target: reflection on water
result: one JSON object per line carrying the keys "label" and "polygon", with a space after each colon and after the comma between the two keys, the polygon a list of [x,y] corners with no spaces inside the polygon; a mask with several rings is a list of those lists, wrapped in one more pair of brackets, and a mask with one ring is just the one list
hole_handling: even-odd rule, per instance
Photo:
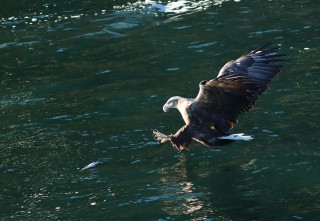
{"label": "reflection on water", "polygon": [[[0,82],[2,87],[0,101],[0,172],[1,220],[104,220],[106,216],[111,220],[244,220],[319,220],[320,191],[318,138],[319,124],[319,30],[317,22],[319,17],[317,1],[300,2],[250,1],[180,1],[66,1],[43,3],[37,0],[31,0],[26,3],[14,1],[4,7],[0,7],[0,49],[1,59]],[[157,128],[170,133],[179,127],[181,120],[178,112],[162,113],[161,107],[168,97],[174,95],[196,97],[199,81],[213,77],[225,62],[238,56],[248,50],[272,40],[281,47],[283,53],[289,54],[291,61],[286,64],[283,71],[257,103],[253,111],[242,116],[234,132],[244,132],[254,135],[254,140],[248,143],[238,142],[220,149],[207,149],[193,142],[191,151],[178,154],[168,145],[157,145],[152,136],[152,129]],[[104,162],[100,166],[85,170],[81,169],[92,162]]]}
{"label": "reflection on water", "polygon": [[161,209],[168,214],[175,216],[186,214],[190,214],[202,208],[201,201],[197,198],[202,197],[203,193],[197,193],[192,182],[188,182],[188,171],[186,170],[185,157],[182,155],[179,159],[178,163],[166,168],[163,168],[159,171],[162,176],[160,182],[161,180],[162,186],[161,184],[162,195],[169,195],[173,196],[163,201],[164,207]]}

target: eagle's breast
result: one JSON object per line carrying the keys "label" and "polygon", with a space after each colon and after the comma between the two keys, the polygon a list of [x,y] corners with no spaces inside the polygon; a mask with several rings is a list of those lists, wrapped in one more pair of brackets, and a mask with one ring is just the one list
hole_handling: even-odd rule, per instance
{"label": "eagle's breast", "polygon": [[191,122],[190,121],[189,115],[190,117],[189,111],[189,107],[191,103],[192,103],[194,99],[182,98],[184,99],[180,99],[178,103],[177,108],[179,111],[184,121],[187,125]]}

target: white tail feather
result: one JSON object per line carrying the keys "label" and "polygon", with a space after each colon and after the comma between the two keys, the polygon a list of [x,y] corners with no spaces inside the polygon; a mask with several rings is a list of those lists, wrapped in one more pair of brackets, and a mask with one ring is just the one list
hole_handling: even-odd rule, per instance
{"label": "white tail feather", "polygon": [[222,136],[217,138],[220,139],[235,140],[240,140],[249,141],[253,139],[253,137],[249,135],[244,135],[244,133],[239,133],[237,134],[231,134],[227,136]]}

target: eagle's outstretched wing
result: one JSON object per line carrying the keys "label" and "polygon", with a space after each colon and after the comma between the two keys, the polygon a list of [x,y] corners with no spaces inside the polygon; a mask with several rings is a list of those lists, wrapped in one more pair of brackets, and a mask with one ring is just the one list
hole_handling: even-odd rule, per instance
{"label": "eagle's outstretched wing", "polygon": [[249,111],[255,103],[259,95],[261,95],[267,88],[272,79],[280,72],[282,66],[276,62],[285,61],[282,57],[285,55],[278,53],[279,48],[267,48],[268,44],[262,47],[251,51],[245,54],[236,60],[226,63],[220,71],[216,79],[206,81],[202,81],[199,86],[200,88],[198,95],[194,101],[190,106],[190,109],[193,113],[193,117],[202,118],[201,122],[205,122],[209,125],[218,126],[219,122],[215,122],[218,118],[221,124],[222,117],[229,127],[221,127],[223,132],[225,132],[231,128],[236,123],[239,116],[242,112]]}

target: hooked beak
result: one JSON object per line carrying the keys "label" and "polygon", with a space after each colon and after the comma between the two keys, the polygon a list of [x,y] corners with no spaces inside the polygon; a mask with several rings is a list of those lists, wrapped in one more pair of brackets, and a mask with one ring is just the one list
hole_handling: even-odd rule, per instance
{"label": "hooked beak", "polygon": [[166,103],[163,107],[163,111],[165,112],[169,112],[168,111],[170,108],[170,106]]}

